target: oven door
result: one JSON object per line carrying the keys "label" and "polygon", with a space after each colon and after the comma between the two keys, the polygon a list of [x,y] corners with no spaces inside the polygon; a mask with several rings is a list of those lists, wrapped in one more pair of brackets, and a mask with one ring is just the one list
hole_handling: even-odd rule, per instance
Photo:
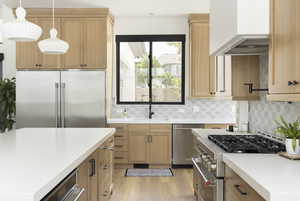
{"label": "oven door", "polygon": [[192,160],[193,162],[195,179],[197,184],[196,187],[198,189],[195,189],[197,198],[196,201],[223,201],[223,179],[218,179],[206,169],[199,159],[193,158]]}
{"label": "oven door", "polygon": [[43,201],[78,201],[81,197],[82,196],[85,189],[80,187],[77,183],[77,170],[76,170],[73,172],[68,176],[50,192],[46,197],[41,200]]}

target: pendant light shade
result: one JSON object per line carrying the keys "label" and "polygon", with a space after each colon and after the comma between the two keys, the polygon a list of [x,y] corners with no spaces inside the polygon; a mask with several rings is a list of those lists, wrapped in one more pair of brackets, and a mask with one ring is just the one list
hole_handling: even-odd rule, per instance
{"label": "pendant light shade", "polygon": [[3,36],[9,40],[12,40],[20,42],[26,42],[35,41],[39,39],[42,33],[42,29],[37,25],[30,22],[25,19],[26,15],[26,10],[21,6],[16,9],[16,14],[17,18],[13,21],[9,22],[3,24]]}
{"label": "pendant light shade", "polygon": [[57,38],[57,30],[54,28],[53,27],[50,31],[50,38],[43,40],[38,43],[38,45],[42,53],[47,54],[64,54],[68,51],[69,47],[69,44],[66,42]]}
{"label": "pendant light shade", "polygon": [[57,30],[55,28],[55,18],[54,13],[55,15],[54,8],[54,0],[52,0],[52,13],[53,23],[53,27],[50,31],[50,38],[40,41],[38,44],[40,51],[45,54],[50,54],[55,55],[64,54],[68,51],[69,47],[69,44],[66,42],[57,38],[57,34],[58,34]]}

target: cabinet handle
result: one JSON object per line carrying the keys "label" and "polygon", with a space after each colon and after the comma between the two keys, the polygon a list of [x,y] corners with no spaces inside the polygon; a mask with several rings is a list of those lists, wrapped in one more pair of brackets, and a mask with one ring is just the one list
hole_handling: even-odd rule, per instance
{"label": "cabinet handle", "polygon": [[240,187],[240,185],[234,185],[234,186],[236,189],[240,194],[245,196],[246,194],[247,196],[247,192],[242,191]]}
{"label": "cabinet handle", "polygon": [[115,145],[115,147],[120,148],[124,147],[122,146],[124,145]]}
{"label": "cabinet handle", "polygon": [[123,136],[119,135],[115,135],[116,138],[123,138]]}
{"label": "cabinet handle", "polygon": [[93,159],[89,160],[89,161],[91,169],[89,176],[91,177],[95,175],[96,171],[96,163],[95,159]]}
{"label": "cabinet handle", "polygon": [[291,81],[288,81],[288,86],[294,86],[299,84],[299,82],[295,80]]}
{"label": "cabinet handle", "polygon": [[105,170],[109,168],[109,165],[104,165],[103,169]]}
{"label": "cabinet handle", "polygon": [[149,138],[150,136],[150,143],[152,143],[152,136],[150,134]]}

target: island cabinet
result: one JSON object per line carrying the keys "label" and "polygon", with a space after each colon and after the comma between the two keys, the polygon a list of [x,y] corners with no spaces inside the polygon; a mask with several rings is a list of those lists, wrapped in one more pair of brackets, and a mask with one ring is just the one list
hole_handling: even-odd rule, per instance
{"label": "island cabinet", "polygon": [[27,9],[28,15],[28,20],[39,25],[43,29],[43,33],[39,41],[27,43],[28,42],[17,42],[17,69],[33,69],[37,70],[42,69],[107,69],[112,68],[113,52],[113,18],[110,14],[108,9],[102,8],[60,9],[56,9],[56,17],[55,28],[58,30],[59,38],[68,42],[70,47],[67,53],[63,55],[46,55],[41,53],[38,47],[38,42],[49,37],[49,31],[52,27],[51,9]]}
{"label": "island cabinet", "polygon": [[271,0],[271,18],[271,22],[269,52],[269,95],[267,96],[268,100],[275,101],[300,101],[300,72],[299,68],[300,62],[299,54],[300,44],[300,36],[299,31],[300,27],[299,23],[300,17],[300,6],[299,1],[291,0],[282,1],[280,0]]}
{"label": "island cabinet", "polygon": [[224,201],[267,201],[262,197],[245,181],[239,176],[230,168],[226,165],[225,172],[225,176],[224,195]]}
{"label": "island cabinet", "polygon": [[89,156],[78,168],[78,184],[85,189],[83,196],[81,196],[80,201],[105,201],[109,200],[112,192],[113,184],[112,180],[113,168],[113,152],[114,140],[112,136],[105,142],[103,144],[99,149]]}

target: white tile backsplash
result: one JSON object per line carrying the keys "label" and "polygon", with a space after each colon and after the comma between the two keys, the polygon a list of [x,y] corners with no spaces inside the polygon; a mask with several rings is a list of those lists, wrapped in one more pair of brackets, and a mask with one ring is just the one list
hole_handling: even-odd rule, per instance
{"label": "white tile backsplash", "polygon": [[[270,133],[274,133],[276,129],[276,125],[275,120],[282,116],[288,121],[293,121],[299,117],[300,117],[300,103],[292,103],[290,104],[286,102],[270,102],[266,100],[266,92],[261,92],[261,101],[249,101],[249,123],[250,131],[256,132],[258,131]],[[266,54],[265,56],[261,56],[260,61],[260,82],[261,88],[268,88],[268,57]]]}
{"label": "white tile backsplash", "polygon": [[[215,119],[221,119],[225,121],[232,122],[236,122],[236,102],[228,100],[217,101],[205,100],[187,100],[185,105],[153,105],[152,108],[155,113],[154,118],[182,119],[206,119],[210,120]],[[114,104],[112,108],[112,118],[118,118],[122,116],[121,112],[125,107],[127,110],[129,118],[148,118],[148,114],[149,106],[147,105],[120,105]]]}

